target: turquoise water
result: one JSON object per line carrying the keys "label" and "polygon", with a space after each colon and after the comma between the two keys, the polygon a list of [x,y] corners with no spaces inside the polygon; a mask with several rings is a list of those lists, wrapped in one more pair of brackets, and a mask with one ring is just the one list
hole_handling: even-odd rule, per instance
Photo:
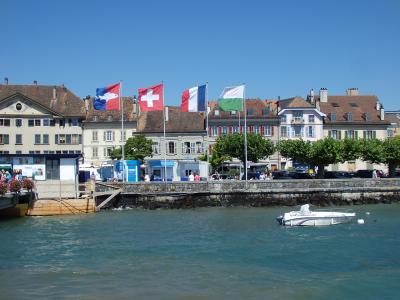
{"label": "turquoise water", "polygon": [[56,217],[34,217],[0,221],[0,299],[400,299],[400,204],[351,207],[365,221],[365,225],[347,224],[316,228],[290,228],[280,227],[275,220],[275,216],[291,208],[214,208],[187,210],[155,210],[106,211],[96,214]]}

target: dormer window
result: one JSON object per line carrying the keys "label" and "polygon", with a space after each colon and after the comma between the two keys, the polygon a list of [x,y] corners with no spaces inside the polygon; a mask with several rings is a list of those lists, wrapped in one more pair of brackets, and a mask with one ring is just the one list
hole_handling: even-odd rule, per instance
{"label": "dormer window", "polygon": [[271,108],[267,107],[263,109],[263,115],[266,116],[270,114],[270,109]]}
{"label": "dormer window", "polygon": [[214,113],[215,116],[219,116],[220,114],[219,110],[215,110]]}
{"label": "dormer window", "polygon": [[352,113],[350,112],[349,111],[346,115],[346,117],[347,121],[352,122],[353,120]]}
{"label": "dormer window", "polygon": [[231,115],[236,115],[236,111],[231,111]]}
{"label": "dormer window", "polygon": [[93,121],[96,122],[98,121],[98,116],[93,116]]}
{"label": "dormer window", "polygon": [[250,109],[247,109],[247,116],[253,116],[254,114],[254,110],[252,108],[248,108]]}
{"label": "dormer window", "polygon": [[337,118],[336,117],[336,113],[331,113],[330,118],[330,119],[332,122],[336,122]]}
{"label": "dormer window", "polygon": [[287,121],[287,116],[286,115],[282,115],[280,116],[280,120],[282,123],[286,123]]}
{"label": "dormer window", "polygon": [[371,121],[371,116],[369,112],[365,112],[367,113],[364,113],[364,117],[365,121]]}
{"label": "dormer window", "polygon": [[107,117],[107,121],[113,121],[113,116],[112,115],[108,115]]}

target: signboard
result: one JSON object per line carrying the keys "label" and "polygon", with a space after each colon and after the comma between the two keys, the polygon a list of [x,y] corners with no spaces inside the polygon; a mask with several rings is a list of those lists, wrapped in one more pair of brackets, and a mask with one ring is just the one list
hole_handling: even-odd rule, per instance
{"label": "signboard", "polygon": [[45,180],[45,164],[40,164],[22,165],[14,164],[12,169],[18,170],[22,170],[22,176],[24,176],[37,180]]}

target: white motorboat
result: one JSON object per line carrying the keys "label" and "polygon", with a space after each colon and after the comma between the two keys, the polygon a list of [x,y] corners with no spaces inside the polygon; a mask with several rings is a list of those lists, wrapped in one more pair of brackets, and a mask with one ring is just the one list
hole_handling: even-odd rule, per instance
{"label": "white motorboat", "polygon": [[282,225],[289,226],[318,226],[331,225],[349,222],[355,218],[356,214],[351,212],[340,212],[318,211],[309,211],[309,204],[304,204],[306,205],[302,205],[299,211],[293,211],[285,213],[281,216],[277,217],[277,221]]}

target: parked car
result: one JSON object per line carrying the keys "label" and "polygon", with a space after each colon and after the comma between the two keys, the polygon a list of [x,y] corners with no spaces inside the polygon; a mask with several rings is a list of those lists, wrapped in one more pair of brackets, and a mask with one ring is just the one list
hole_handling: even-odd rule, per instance
{"label": "parked car", "polygon": [[[258,172],[248,172],[247,175],[247,180],[259,180],[260,178],[260,173]],[[245,175],[243,174],[241,179],[244,180],[245,180]]]}
{"label": "parked car", "polygon": [[291,177],[294,179],[313,179],[313,178],[310,174],[301,172],[296,172],[292,174],[291,173]]}
{"label": "parked car", "polygon": [[346,179],[354,177],[348,172],[342,171],[325,171],[324,178],[329,179]]}
{"label": "parked car", "polygon": [[272,178],[275,179],[293,179],[293,174],[288,172],[289,171],[276,171],[272,172]]}
{"label": "parked car", "polygon": [[363,178],[372,178],[373,176],[373,170],[357,170],[357,171],[354,176],[354,177]]}

